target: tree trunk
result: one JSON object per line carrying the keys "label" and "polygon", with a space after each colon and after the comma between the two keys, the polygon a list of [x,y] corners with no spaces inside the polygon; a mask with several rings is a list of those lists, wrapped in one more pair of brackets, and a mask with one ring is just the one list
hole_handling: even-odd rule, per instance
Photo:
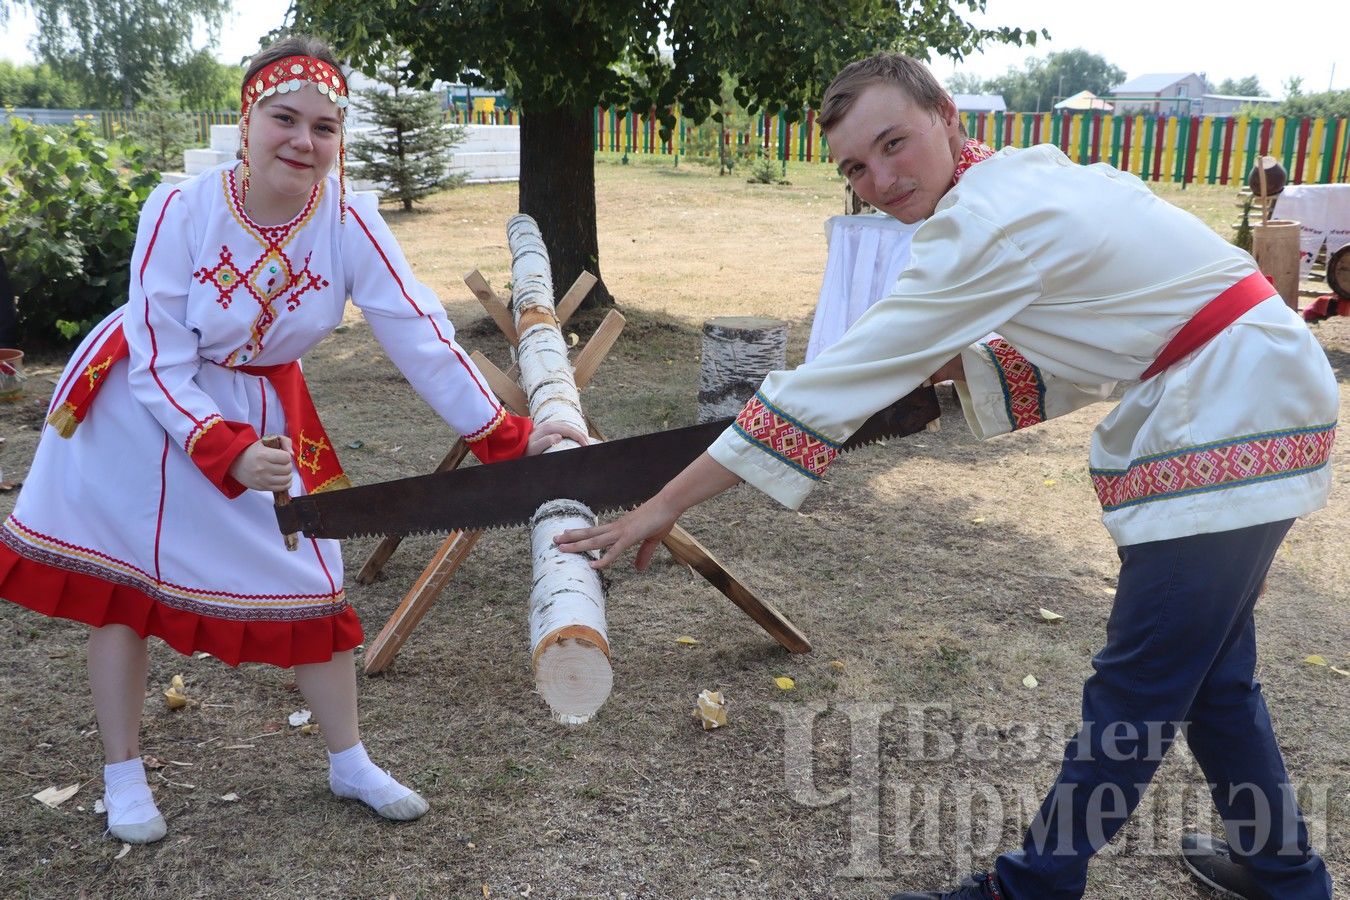
{"label": "tree trunk", "polygon": [[553,284],[564,291],[584,269],[600,279],[580,309],[609,308],[616,304],[601,275],[598,253],[594,172],[593,118],[591,111],[548,107],[545,102],[526,103],[520,133],[521,152],[519,210],[536,220],[548,250]]}

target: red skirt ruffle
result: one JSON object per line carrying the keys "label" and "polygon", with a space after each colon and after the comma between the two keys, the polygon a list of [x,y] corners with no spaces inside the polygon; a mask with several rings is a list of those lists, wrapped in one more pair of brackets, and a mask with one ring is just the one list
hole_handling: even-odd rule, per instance
{"label": "red skirt ruffle", "polygon": [[293,621],[238,621],[206,616],[169,607],[134,588],[91,575],[70,571],[26,558],[0,542],[0,597],[45,615],[77,621],[96,627],[113,624],[126,625],[142,637],[154,635],[185,656],[202,650],[234,667],[245,662],[267,663],[281,667],[327,662],[334,654],[355,648],[364,640],[359,618],[349,605],[336,615]]}

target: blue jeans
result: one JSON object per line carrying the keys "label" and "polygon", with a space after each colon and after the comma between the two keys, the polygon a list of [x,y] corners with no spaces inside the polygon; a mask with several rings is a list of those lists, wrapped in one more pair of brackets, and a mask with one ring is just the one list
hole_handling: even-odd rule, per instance
{"label": "blue jeans", "polygon": [[1309,848],[1307,831],[1291,787],[1259,684],[1254,678],[1256,655],[1253,609],[1274,553],[1292,524],[1292,520],[1240,529],[1122,547],[1117,595],[1107,626],[1107,644],[1093,660],[1095,674],[1084,683],[1081,730],[1067,746],[1060,774],[1019,850],[999,857],[995,869],[1006,896],[1015,900],[1066,900],[1083,897],[1089,859],[1118,831],[1136,805],[1180,727],[1207,780],[1234,849],[1270,896],[1282,900],[1331,900],[1331,879],[1322,859]]}

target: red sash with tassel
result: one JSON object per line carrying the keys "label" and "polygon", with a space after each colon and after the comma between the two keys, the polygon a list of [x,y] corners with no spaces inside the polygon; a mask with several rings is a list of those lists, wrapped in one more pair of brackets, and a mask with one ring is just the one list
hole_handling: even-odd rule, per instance
{"label": "red sash with tassel", "polygon": [[[308,493],[312,493],[351,486],[319,418],[298,363],[293,362],[282,365],[235,367],[235,371],[267,378],[277,393],[284,411],[300,477]],[[47,420],[63,438],[70,438],[88,414],[111,366],[129,355],[129,349],[120,322],[100,342],[82,371],[72,380],[65,394],[53,407]]]}

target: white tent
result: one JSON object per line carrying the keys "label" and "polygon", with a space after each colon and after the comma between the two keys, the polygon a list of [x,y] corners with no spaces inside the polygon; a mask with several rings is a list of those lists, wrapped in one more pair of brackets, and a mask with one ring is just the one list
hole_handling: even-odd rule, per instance
{"label": "white tent", "polygon": [[1113,105],[1098,97],[1087,89],[1066,98],[1062,101],[1054,105],[1054,109],[1083,110],[1100,110],[1108,112],[1113,111]]}

